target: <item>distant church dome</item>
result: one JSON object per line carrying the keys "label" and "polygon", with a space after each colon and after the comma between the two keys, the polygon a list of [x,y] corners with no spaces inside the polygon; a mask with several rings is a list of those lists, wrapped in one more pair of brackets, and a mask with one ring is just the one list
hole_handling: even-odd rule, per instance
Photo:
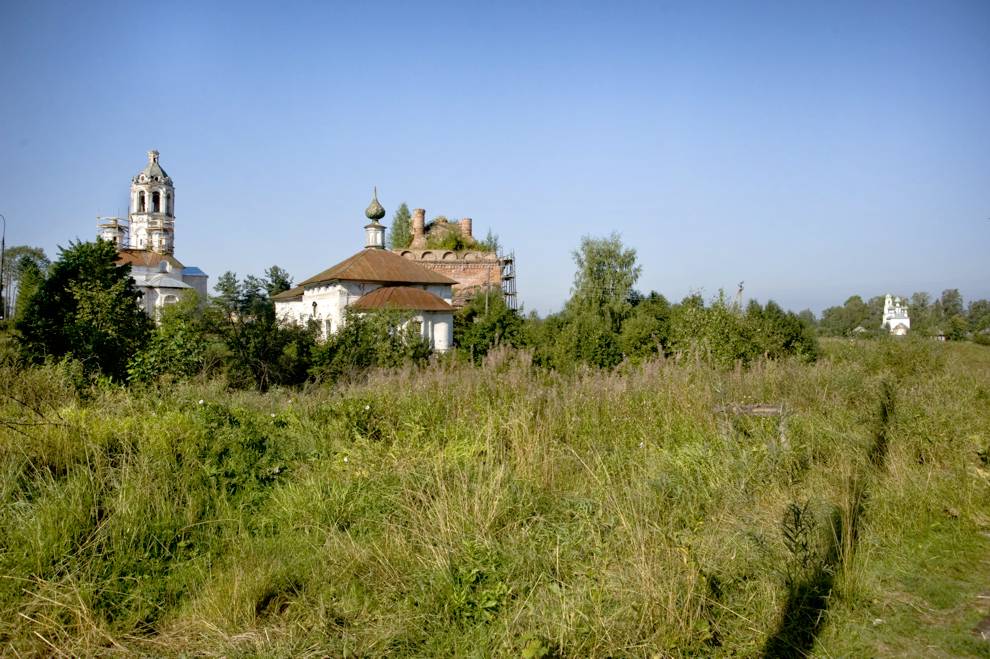
{"label": "distant church dome", "polygon": [[163,183],[167,185],[172,185],[172,180],[159,164],[159,152],[155,150],[148,151],[148,164],[143,170],[133,177],[132,182],[136,184],[151,183]]}

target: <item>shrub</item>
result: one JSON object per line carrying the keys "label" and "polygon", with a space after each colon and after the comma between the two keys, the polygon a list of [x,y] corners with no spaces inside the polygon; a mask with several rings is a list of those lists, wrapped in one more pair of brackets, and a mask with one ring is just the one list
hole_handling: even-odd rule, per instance
{"label": "shrub", "polygon": [[401,312],[389,311],[380,311],[374,313],[360,314],[348,311],[343,326],[314,351],[310,375],[318,381],[335,382],[345,377],[353,377],[372,367],[394,367],[406,363],[420,364],[426,361],[431,353],[428,341],[421,336],[409,321],[410,315]]}
{"label": "shrub", "polygon": [[456,346],[474,362],[479,363],[490,350],[499,346],[519,347],[522,343],[522,320],[516,311],[508,308],[499,289],[490,288],[477,295],[463,308],[454,315],[454,339]]}
{"label": "shrub", "polygon": [[128,359],[144,345],[151,328],[151,322],[138,304],[141,295],[130,276],[130,265],[116,266],[117,251],[112,243],[100,240],[94,243],[76,242],[61,250],[59,258],[24,304],[17,327],[25,355],[36,364],[49,357],[60,358],[68,355],[81,361],[89,373],[101,372],[117,379],[125,379]]}

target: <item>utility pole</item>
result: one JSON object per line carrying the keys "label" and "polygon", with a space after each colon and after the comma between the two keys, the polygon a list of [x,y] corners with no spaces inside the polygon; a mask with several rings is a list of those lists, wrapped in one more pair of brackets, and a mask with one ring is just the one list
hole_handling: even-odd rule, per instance
{"label": "utility pole", "polygon": [[3,288],[5,276],[5,240],[6,220],[4,215],[0,214],[0,218],[3,221],[2,234],[0,234],[0,320],[6,319],[7,303],[3,296]]}

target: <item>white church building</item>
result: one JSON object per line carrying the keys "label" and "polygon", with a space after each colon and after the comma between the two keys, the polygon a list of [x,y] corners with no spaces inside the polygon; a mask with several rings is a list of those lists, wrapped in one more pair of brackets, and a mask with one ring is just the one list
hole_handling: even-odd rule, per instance
{"label": "white church building", "polygon": [[452,347],[453,323],[452,290],[455,280],[419,265],[385,248],[385,227],[378,222],[386,213],[375,196],[365,215],[372,221],[364,227],[366,239],[365,248],[339,263],[307,279],[294,288],[274,296],[276,314],[282,321],[303,324],[316,320],[325,339],[345,323],[347,309],[359,312],[372,312],[384,309],[404,311],[410,315],[408,322],[414,325],[435,351],[444,352]]}
{"label": "white church building", "polygon": [[910,320],[908,314],[908,310],[902,299],[888,294],[885,298],[881,327],[889,330],[892,335],[899,336],[905,336],[908,332],[910,328]]}
{"label": "white church building", "polygon": [[129,208],[127,220],[115,217],[99,218],[98,237],[114,243],[118,249],[117,264],[131,264],[131,274],[143,296],[142,305],[149,316],[156,318],[165,306],[176,303],[184,291],[195,290],[203,301],[207,300],[208,276],[197,267],[184,266],[174,255],[175,216],[174,212],[175,194],[172,180],[159,164],[159,151],[148,151],[148,165],[132,178]]}

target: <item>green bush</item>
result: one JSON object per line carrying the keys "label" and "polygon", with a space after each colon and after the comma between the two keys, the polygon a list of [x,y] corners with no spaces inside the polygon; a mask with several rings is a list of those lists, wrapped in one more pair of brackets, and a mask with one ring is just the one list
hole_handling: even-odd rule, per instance
{"label": "green bush", "polygon": [[77,242],[62,250],[44,278],[23,302],[17,325],[22,348],[27,358],[36,363],[52,358],[72,357],[82,362],[88,373],[102,373],[119,380],[126,379],[128,357],[141,349],[146,341],[152,325],[139,304],[141,293],[137,290],[128,265],[116,266],[117,250],[112,243],[99,240],[95,243]]}
{"label": "green bush", "polygon": [[348,312],[342,326],[314,351],[310,375],[320,382],[336,382],[341,379],[357,376],[374,367],[394,367],[407,363],[420,364],[426,361],[431,353],[429,342],[423,338],[408,314],[392,311],[380,311],[366,314]]}
{"label": "green bush", "polygon": [[516,311],[509,309],[500,290],[496,288],[485,290],[476,296],[463,308],[457,311],[454,316],[454,342],[458,349],[470,359],[477,363],[494,348],[501,346],[519,347],[523,343],[522,330],[522,320]]}

